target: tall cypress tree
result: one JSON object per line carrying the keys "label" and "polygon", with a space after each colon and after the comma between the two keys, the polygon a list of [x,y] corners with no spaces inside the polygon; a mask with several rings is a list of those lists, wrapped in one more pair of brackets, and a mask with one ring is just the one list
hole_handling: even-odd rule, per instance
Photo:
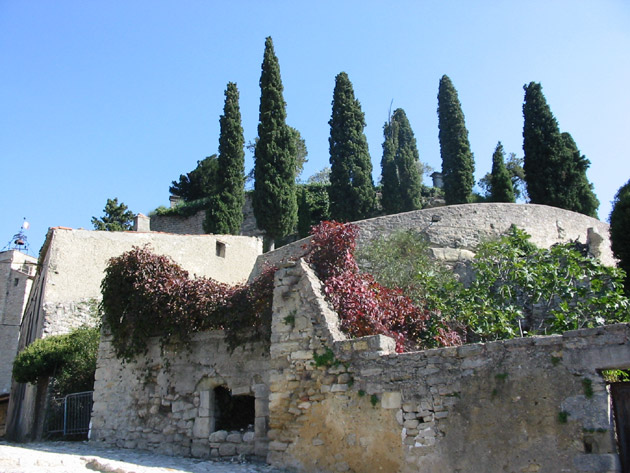
{"label": "tall cypress tree", "polygon": [[474,185],[474,157],[471,151],[464,117],[458,97],[457,92],[448,76],[444,75],[440,80],[438,98],[439,137],[442,162],[442,171],[446,204],[454,204],[471,202],[472,189]]}
{"label": "tall cypress tree", "polygon": [[206,214],[204,229],[207,233],[239,234],[243,220],[244,188],[244,141],[239,104],[239,93],[235,83],[229,82],[225,92],[224,112],[220,119],[219,153],[218,160],[217,181],[220,185],[219,192],[212,197],[210,206]]}
{"label": "tall cypress tree", "polygon": [[617,191],[614,199],[612,210],[609,217],[610,225],[610,230],[611,246],[614,256],[619,259],[618,266],[626,272],[625,283],[626,292],[630,294],[630,180]]}
{"label": "tall cypress tree", "polygon": [[532,203],[545,204],[594,216],[599,204],[586,177],[586,170],[590,164],[586,158],[580,154],[575,143],[568,133],[563,136],[542,92],[542,86],[538,83],[533,82],[524,86],[525,94],[523,107],[524,123],[523,135],[524,167],[528,193]]}
{"label": "tall cypress tree", "polygon": [[398,146],[398,123],[392,118],[384,124],[384,130],[383,155],[381,162],[381,204],[385,214],[394,214],[400,212],[401,194],[399,173],[396,163],[396,153]]}
{"label": "tall cypress tree", "polygon": [[385,124],[384,130],[385,140],[383,146],[384,151],[382,163],[382,205],[385,213],[396,213],[414,210],[421,208],[421,197],[422,175],[420,171],[419,155],[415,138],[409,122],[403,109],[395,110],[389,123]]}
{"label": "tall cypress tree", "polygon": [[344,71],[337,75],[332,104],[332,114],[329,124],[331,128],[329,142],[331,170],[329,192],[331,217],[340,221],[351,221],[363,219],[371,216],[375,208],[376,196],[372,176],[372,167],[366,138],[364,134],[365,120],[359,101],[355,98],[353,88],[348,76]]}
{"label": "tall cypress tree", "polygon": [[261,97],[259,112],[258,139],[255,148],[255,178],[253,208],[258,227],[264,230],[268,238],[277,239],[292,233],[297,222],[297,204],[295,182],[296,157],[295,136],[292,130],[286,123],[286,104],[283,98],[283,88],[278,60],[275,54],[271,37],[267,37],[260,81]]}
{"label": "tall cypress tree", "polygon": [[599,206],[599,201],[595,195],[592,184],[588,180],[586,176],[586,172],[591,162],[583,155],[580,152],[572,136],[567,131],[560,134],[564,144],[564,152],[569,155],[566,156],[568,169],[566,178],[568,187],[565,190],[568,194],[566,198],[568,206],[573,210],[580,213],[597,218],[597,209]]}
{"label": "tall cypress tree", "polygon": [[504,150],[501,142],[498,142],[492,157],[493,162],[490,183],[490,201],[495,202],[506,202],[511,203],[515,202],[515,198],[513,186],[510,174],[505,166],[504,157]]}

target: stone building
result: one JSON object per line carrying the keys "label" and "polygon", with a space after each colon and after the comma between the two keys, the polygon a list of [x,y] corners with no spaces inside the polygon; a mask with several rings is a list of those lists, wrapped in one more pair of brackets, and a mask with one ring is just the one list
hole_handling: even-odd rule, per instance
{"label": "stone building", "polygon": [[0,251],[0,385],[0,435],[4,434],[6,415],[11,384],[11,376],[12,366],[17,350],[20,327],[22,316],[31,287],[36,268],[37,260],[33,257],[16,250]]}
{"label": "stone building", "polygon": [[[393,340],[383,336],[348,339],[340,332],[338,316],[329,307],[317,277],[302,259],[304,240],[259,256],[250,278],[266,263],[280,266],[275,279],[270,350],[254,344],[230,352],[220,331],[195,334],[190,351],[182,352],[173,347],[162,355],[155,339],[147,355],[124,365],[115,356],[107,333],[100,342],[90,441],[130,448],[151,449],[199,457],[227,457],[237,455],[255,455],[274,465],[302,472],[487,472],[621,472],[615,441],[615,426],[610,409],[610,387],[602,376],[602,369],[630,369],[630,326],[625,324],[568,332],[560,336],[535,337],[398,354]],[[586,244],[591,254],[612,265],[607,225],[584,215],[539,205],[495,204],[468,204],[412,212],[359,221],[362,242],[403,229],[413,229],[426,236],[434,256],[456,267],[470,259],[480,242],[501,235],[513,224],[527,231],[538,246],[548,247],[556,243],[576,240]],[[236,402],[247,414],[236,426],[222,423]]]}
{"label": "stone building", "polygon": [[[256,259],[262,250],[261,241],[257,238],[226,235],[181,235],[160,233],[114,232],[79,230],[58,227],[50,229],[40,255],[41,262],[25,309],[19,337],[18,352],[38,338],[66,333],[83,324],[93,324],[97,322],[97,307],[101,297],[100,286],[108,260],[136,246],[149,245],[155,253],[168,255],[192,275],[210,277],[222,282],[233,284],[244,281],[250,273]],[[38,439],[42,433],[46,398],[45,387],[13,383],[9,405],[7,424],[7,436],[17,440]]]}

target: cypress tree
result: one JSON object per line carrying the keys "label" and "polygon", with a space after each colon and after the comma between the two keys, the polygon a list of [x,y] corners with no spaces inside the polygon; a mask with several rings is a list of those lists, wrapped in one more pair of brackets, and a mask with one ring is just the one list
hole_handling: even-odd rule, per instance
{"label": "cypress tree", "polygon": [[545,204],[594,216],[599,204],[586,177],[586,171],[590,163],[579,151],[571,136],[560,132],[558,124],[547,103],[539,83],[532,82],[524,86],[525,94],[523,107],[524,123],[523,135],[524,167],[528,193],[532,203]]}
{"label": "cypress tree", "polygon": [[547,103],[540,84],[532,82],[528,85],[524,86],[525,96],[523,108],[524,122],[523,138],[524,162],[524,168],[528,194],[532,203],[545,204],[565,208],[561,193],[565,192],[562,174],[564,145],[559,130],[558,124]]}
{"label": "cypress tree", "polygon": [[399,173],[396,164],[396,153],[398,146],[398,123],[391,118],[384,126],[383,156],[381,162],[381,204],[385,214],[394,214],[400,212],[401,194]]}
{"label": "cypress tree", "polygon": [[493,162],[490,183],[490,201],[495,202],[507,202],[511,203],[515,202],[515,198],[513,186],[510,174],[505,166],[504,157],[504,150],[501,142],[498,142],[492,158]]}
{"label": "cypress tree", "polygon": [[471,202],[472,189],[474,185],[474,157],[471,151],[464,117],[458,97],[457,92],[448,76],[444,75],[440,80],[438,98],[439,137],[442,163],[442,171],[446,204],[454,204]]}
{"label": "cypress tree", "polygon": [[376,197],[372,176],[372,167],[366,138],[363,132],[365,125],[365,119],[359,101],[355,98],[353,88],[348,76],[344,71],[337,75],[332,104],[332,115],[329,123],[331,131],[329,141],[331,171],[329,191],[331,218],[341,221],[353,221],[363,219],[372,215],[375,209]]}
{"label": "cypress tree", "polygon": [[387,213],[395,213],[409,211],[421,208],[421,197],[422,175],[420,171],[419,155],[414,135],[404,110],[399,108],[395,110],[389,123],[385,124],[384,130],[385,140],[383,147],[384,151],[382,163],[382,202],[383,210]]}
{"label": "cypress tree", "polygon": [[613,206],[609,217],[610,225],[610,229],[611,247],[614,255],[619,261],[618,266],[624,270],[626,274],[625,283],[626,292],[630,293],[630,180],[617,191],[613,202]]}
{"label": "cypress tree", "polygon": [[575,211],[593,217],[597,218],[597,209],[599,206],[599,201],[594,193],[592,184],[588,182],[586,175],[590,162],[585,156],[581,154],[576,144],[571,135],[567,131],[560,134],[564,144],[564,152],[568,154],[566,157],[568,164],[567,179],[567,187],[564,191],[568,194],[566,198],[568,206]]}
{"label": "cypress tree", "polygon": [[286,104],[283,98],[283,88],[278,60],[275,54],[271,37],[267,37],[260,81],[261,97],[259,112],[258,139],[255,148],[255,176],[253,208],[258,227],[264,230],[269,239],[278,239],[293,232],[297,221],[297,204],[295,183],[296,155],[294,131],[286,124]]}
{"label": "cypress tree", "polygon": [[235,83],[229,82],[225,92],[224,112],[220,119],[219,154],[218,159],[217,180],[221,186],[217,194],[212,197],[210,206],[207,211],[204,229],[207,233],[228,234],[239,234],[243,220],[244,190],[244,141],[239,104],[239,93]]}

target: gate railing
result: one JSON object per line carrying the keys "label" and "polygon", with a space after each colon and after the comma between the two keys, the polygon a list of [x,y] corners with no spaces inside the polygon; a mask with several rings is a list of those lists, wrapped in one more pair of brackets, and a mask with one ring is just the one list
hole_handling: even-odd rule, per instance
{"label": "gate railing", "polygon": [[47,427],[46,432],[48,436],[52,436],[61,435],[65,436],[88,435],[92,406],[93,402],[92,397],[93,391],[91,391],[69,394],[61,398],[53,398],[50,403],[47,415]]}

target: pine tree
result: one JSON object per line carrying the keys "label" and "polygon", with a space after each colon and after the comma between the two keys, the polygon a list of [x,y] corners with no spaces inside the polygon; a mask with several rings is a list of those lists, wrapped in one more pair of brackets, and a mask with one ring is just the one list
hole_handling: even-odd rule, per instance
{"label": "pine tree", "polygon": [[495,202],[506,202],[511,203],[515,202],[515,198],[513,186],[510,174],[505,166],[504,157],[504,150],[501,142],[498,142],[492,158],[493,160],[490,184],[490,201]]}
{"label": "pine tree", "polygon": [[393,114],[391,120],[385,124],[384,130],[385,140],[383,146],[384,151],[382,163],[382,201],[383,210],[388,214],[415,210],[421,208],[421,195],[422,181],[421,164],[415,138],[409,122],[403,109],[396,109]]}
{"label": "pine tree", "polygon": [[626,274],[625,283],[626,292],[630,293],[630,180],[617,191],[614,199],[612,210],[609,217],[610,225],[610,229],[611,247],[614,255],[619,261],[618,266],[624,270]]}
{"label": "pine tree", "polygon": [[224,112],[220,119],[220,129],[217,179],[221,186],[219,191],[211,198],[211,202],[206,214],[204,229],[207,233],[224,234],[239,234],[243,220],[244,190],[244,141],[239,104],[239,93],[235,83],[229,82],[225,92]]}
{"label": "pine tree", "polygon": [[579,151],[571,136],[560,132],[558,124],[547,103],[540,84],[532,82],[524,87],[525,95],[523,110],[524,120],[523,141],[525,177],[529,196],[532,203],[545,204],[594,216],[599,203],[592,190],[592,186],[585,176],[590,163]]}
{"label": "pine tree", "polygon": [[178,196],[186,202],[189,202],[210,197],[218,192],[220,185],[217,179],[218,167],[217,155],[214,154],[197,162],[197,167],[190,172],[184,175],[180,175],[179,181],[173,181],[168,191],[173,195]]}
{"label": "pine tree", "polygon": [[100,218],[92,217],[91,221],[95,230],[106,231],[120,231],[131,230],[133,226],[134,213],[130,211],[124,203],[118,203],[118,198],[107,199],[106,205],[104,209],[104,216]]}
{"label": "pine tree", "polygon": [[457,92],[448,76],[444,75],[440,80],[438,98],[439,137],[442,161],[442,171],[446,204],[454,204],[471,202],[472,189],[474,185],[474,157],[471,151],[464,117],[458,97]]}
{"label": "pine tree", "polygon": [[332,104],[332,114],[329,124],[331,128],[329,142],[331,170],[329,192],[331,218],[340,221],[353,221],[367,218],[373,214],[376,202],[376,196],[372,176],[372,167],[366,138],[364,134],[365,120],[359,101],[355,98],[353,88],[348,76],[344,71],[336,76],[336,80]]}
{"label": "pine tree", "polygon": [[259,112],[258,139],[255,148],[255,177],[253,207],[258,227],[264,230],[269,239],[278,239],[293,232],[297,221],[297,204],[295,182],[296,157],[295,134],[286,123],[286,106],[283,96],[283,88],[278,60],[275,54],[271,37],[267,37],[260,81],[261,97]]}

